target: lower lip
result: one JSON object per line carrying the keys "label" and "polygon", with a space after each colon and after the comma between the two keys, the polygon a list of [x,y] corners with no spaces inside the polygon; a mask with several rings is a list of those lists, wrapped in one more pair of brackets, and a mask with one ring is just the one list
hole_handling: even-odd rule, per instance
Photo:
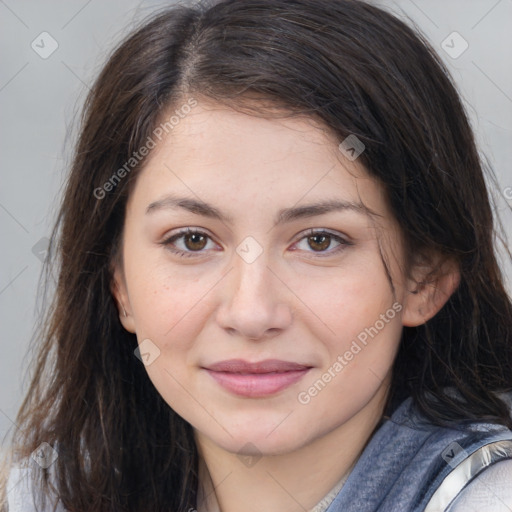
{"label": "lower lip", "polygon": [[207,372],[225,389],[237,395],[253,398],[264,397],[274,394],[290,386],[302,378],[309,370],[308,368],[302,370],[290,371],[279,373],[253,374],[242,374],[212,371],[207,369]]}

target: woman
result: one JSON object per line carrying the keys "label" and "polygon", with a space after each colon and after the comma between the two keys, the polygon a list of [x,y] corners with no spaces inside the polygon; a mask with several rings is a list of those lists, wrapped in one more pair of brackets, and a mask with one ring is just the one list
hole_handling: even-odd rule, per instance
{"label": "woman", "polygon": [[363,2],[351,0],[226,0],[207,6],[170,8],[144,25],[119,46],[102,71],[87,100],[81,134],[47,261],[60,263],[54,306],[49,311],[33,383],[19,414],[8,499],[27,507],[33,496],[48,511],[54,501],[61,510],[264,511],[461,511],[482,499],[478,510],[496,510],[511,499],[512,459],[512,309],[495,256],[493,215],[473,135],[450,76],[426,41],[390,14]]}

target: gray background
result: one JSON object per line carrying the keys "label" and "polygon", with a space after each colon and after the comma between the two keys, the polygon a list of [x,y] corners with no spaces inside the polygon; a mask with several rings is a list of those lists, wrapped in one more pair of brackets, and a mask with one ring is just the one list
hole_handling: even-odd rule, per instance
{"label": "gray background", "polygon": [[[0,380],[0,438],[5,444],[28,383],[27,373],[28,349],[37,313],[35,297],[44,251],[45,237],[49,236],[74,139],[72,129],[77,111],[108,52],[133,24],[166,4],[161,2],[78,0],[68,1],[0,0],[0,36],[3,60],[0,71],[1,149],[0,223],[2,241],[0,259],[0,311],[1,333]],[[512,216],[506,207],[505,190],[512,185],[510,165],[512,154],[512,0],[380,0],[379,4],[395,12],[398,16],[411,18],[428,37],[450,68],[469,112],[481,150],[489,159],[499,178],[498,205],[510,237]],[[442,42],[452,47],[449,51],[454,55],[464,48],[464,41],[451,34],[457,31],[470,46],[455,59],[442,48]],[[58,44],[58,48],[47,57],[52,44]],[[510,284],[512,271],[507,265],[506,272]],[[31,43],[47,58],[43,59],[32,47]],[[48,32],[56,43],[47,36],[39,36],[43,32]]]}

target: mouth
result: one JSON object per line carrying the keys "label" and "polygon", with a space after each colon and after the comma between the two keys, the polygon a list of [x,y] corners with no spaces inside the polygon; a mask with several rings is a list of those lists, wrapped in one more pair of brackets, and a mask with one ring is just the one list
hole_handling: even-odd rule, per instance
{"label": "mouth", "polygon": [[222,387],[235,395],[253,398],[266,397],[278,393],[300,380],[313,367],[293,362],[277,360],[268,360],[252,363],[238,359],[233,359],[216,363],[202,368]]}

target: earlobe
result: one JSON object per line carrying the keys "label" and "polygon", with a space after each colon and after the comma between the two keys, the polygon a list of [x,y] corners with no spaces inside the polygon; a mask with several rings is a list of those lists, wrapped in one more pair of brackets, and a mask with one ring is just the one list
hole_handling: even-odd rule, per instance
{"label": "earlobe", "polygon": [[[409,327],[416,327],[425,323],[436,315],[443,307],[455,291],[460,283],[460,272],[458,266],[454,263],[444,263],[433,278],[427,281],[425,273],[420,281],[414,280],[410,280],[411,288],[405,300],[405,305],[402,320],[403,325]],[[426,275],[432,274],[431,269]]]}
{"label": "earlobe", "polygon": [[134,320],[132,315],[125,281],[120,270],[117,266],[114,270],[111,285],[111,292],[116,302],[121,323],[126,330],[131,333],[135,333],[135,327]]}

